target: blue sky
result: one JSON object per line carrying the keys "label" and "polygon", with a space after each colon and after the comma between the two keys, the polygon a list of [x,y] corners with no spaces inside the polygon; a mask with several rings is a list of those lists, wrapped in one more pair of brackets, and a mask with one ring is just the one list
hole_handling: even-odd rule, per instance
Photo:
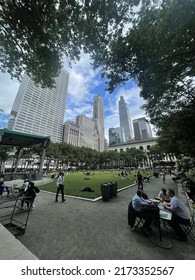
{"label": "blue sky", "polygon": [[[119,117],[118,102],[121,95],[124,97],[129,109],[131,120],[141,117],[145,115],[144,111],[140,109],[140,106],[144,104],[144,100],[139,97],[140,89],[131,81],[127,84],[119,87],[111,94],[104,89],[106,88],[105,79],[101,79],[99,71],[100,70],[94,71],[91,65],[91,61],[88,55],[82,54],[80,61],[72,65],[72,69],[68,67],[68,63],[64,61],[64,67],[70,74],[67,101],[64,121],[70,120],[74,121],[77,115],[82,114],[90,118],[93,116],[93,104],[94,96],[98,94],[102,96],[104,104],[105,114],[105,135],[108,140],[108,128],[113,127],[119,127]],[[5,113],[10,113],[19,86],[19,82],[15,79],[11,80],[9,74],[5,73],[0,73],[0,109],[3,109]]]}

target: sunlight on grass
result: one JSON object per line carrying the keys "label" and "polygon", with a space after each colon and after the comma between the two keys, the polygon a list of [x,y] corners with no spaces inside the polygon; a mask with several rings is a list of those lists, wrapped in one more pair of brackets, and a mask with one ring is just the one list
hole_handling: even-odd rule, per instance
{"label": "sunlight on grass", "polygon": [[[64,177],[64,181],[65,195],[69,195],[83,197],[93,199],[98,197],[101,196],[101,184],[116,181],[118,186],[118,189],[128,186],[134,183],[135,181],[135,172],[128,173],[127,179],[123,179],[117,174],[121,172],[119,171],[93,171],[95,172],[90,172],[90,176],[86,176],[86,173],[80,172],[76,173],[66,174]],[[54,179],[54,181],[50,183],[40,186],[40,189],[52,192],[56,192],[57,187],[56,184],[56,179]],[[82,192],[81,189],[86,187],[90,187],[95,192]],[[143,172],[144,177],[147,174]]]}

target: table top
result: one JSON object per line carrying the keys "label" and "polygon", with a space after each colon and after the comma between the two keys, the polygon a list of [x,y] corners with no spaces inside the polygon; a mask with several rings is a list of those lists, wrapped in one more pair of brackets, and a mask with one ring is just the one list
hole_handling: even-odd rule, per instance
{"label": "table top", "polygon": [[171,220],[172,218],[172,212],[164,208],[163,204],[161,203],[158,204],[158,205],[160,212],[159,212],[161,220],[162,219],[167,220]]}

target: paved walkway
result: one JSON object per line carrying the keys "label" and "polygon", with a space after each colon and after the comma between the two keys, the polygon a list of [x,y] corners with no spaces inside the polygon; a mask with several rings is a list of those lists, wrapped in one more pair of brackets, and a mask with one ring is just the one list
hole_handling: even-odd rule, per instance
{"label": "paved walkway", "polygon": [[[149,238],[144,237],[139,230],[135,232],[130,229],[127,222],[127,213],[128,203],[136,191],[137,187],[133,186],[125,190],[118,192],[118,196],[106,202],[100,200],[96,202],[91,202],[69,197],[66,197],[66,203],[54,202],[55,194],[48,193],[41,191],[37,196],[35,203],[36,207],[32,210],[25,235],[18,237],[18,240],[34,255],[39,259],[44,260],[120,260],[162,260],[168,259],[173,260],[195,260],[195,249],[194,242],[190,240],[186,243],[177,241],[175,233],[171,230],[166,232],[163,230],[163,235],[171,239],[173,247],[169,250],[158,247],[151,242]],[[160,178],[153,178],[148,182],[144,183],[144,191],[152,198],[157,195],[162,187],[173,188],[177,191],[177,184],[173,183],[170,177],[168,177],[164,186]],[[185,202],[188,209],[186,198],[184,194],[179,190],[178,194]],[[0,254],[0,259],[4,259],[4,255],[1,249]],[[10,258],[6,255],[8,260]]]}

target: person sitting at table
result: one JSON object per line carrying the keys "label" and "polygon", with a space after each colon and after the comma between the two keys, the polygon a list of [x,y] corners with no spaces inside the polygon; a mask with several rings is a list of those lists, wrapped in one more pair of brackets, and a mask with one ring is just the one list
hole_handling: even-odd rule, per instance
{"label": "person sitting at table", "polygon": [[25,179],[24,182],[19,190],[21,196],[28,188],[29,186],[29,180],[27,179]]}
{"label": "person sitting at table", "polygon": [[147,194],[143,192],[143,189],[142,188],[138,188],[138,191],[142,192],[141,193],[141,197],[144,199],[148,200],[149,198]]}
{"label": "person sitting at table", "polygon": [[1,174],[0,179],[0,196],[3,197],[3,191],[5,190],[7,192],[7,196],[9,196],[10,192],[9,188],[5,185],[5,180],[4,182],[5,175],[3,174]]}
{"label": "person sitting at table", "polygon": [[139,216],[137,217],[142,217],[145,221],[141,230],[146,236],[148,231],[149,233],[151,230],[150,226],[153,220],[154,215],[156,215],[159,210],[157,209],[155,205],[153,205],[151,201],[148,199],[144,199],[142,196],[142,191],[140,190],[138,190],[136,194],[133,196],[132,201],[132,206],[135,212],[135,215]]}
{"label": "person sitting at table", "polygon": [[24,201],[27,205],[27,209],[28,209],[32,206],[36,196],[36,193],[40,192],[39,188],[34,185],[34,182],[29,182],[29,184],[28,188],[24,191],[24,195],[26,195],[22,198],[21,203],[21,207],[22,209],[24,205]]}
{"label": "person sitting at table", "polygon": [[167,221],[171,227],[172,227],[179,237],[178,240],[181,241],[186,241],[187,239],[187,237],[185,233],[180,225],[181,224],[187,225],[190,224],[190,217],[186,209],[184,204],[175,194],[174,190],[170,189],[168,189],[167,192],[168,197],[170,198],[170,202],[165,202],[164,200],[163,205],[165,209],[167,209],[172,212],[172,219],[169,221]]}
{"label": "person sitting at table", "polygon": [[164,188],[162,188],[157,197],[157,199],[160,199],[160,201],[164,201],[169,202],[170,200],[168,196],[167,195],[167,190]]}

